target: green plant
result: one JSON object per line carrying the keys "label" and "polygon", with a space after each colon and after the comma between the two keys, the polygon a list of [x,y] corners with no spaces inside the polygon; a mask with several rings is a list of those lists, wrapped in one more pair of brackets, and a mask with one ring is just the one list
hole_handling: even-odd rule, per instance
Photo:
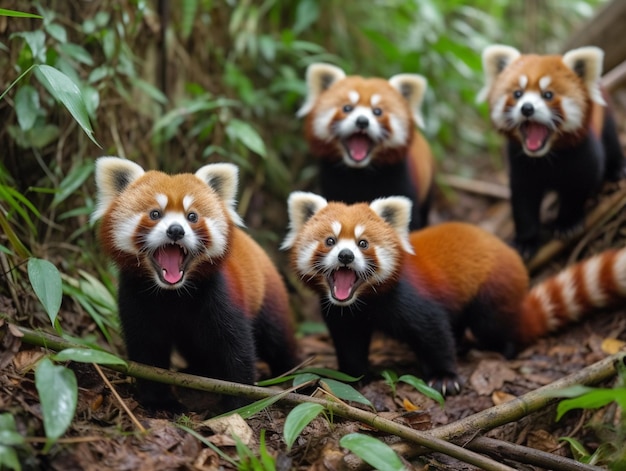
{"label": "green plant", "polygon": [[445,400],[441,393],[435,389],[431,387],[425,382],[423,380],[412,375],[403,375],[399,377],[393,370],[384,370],[381,374],[387,384],[391,389],[395,399],[397,389],[397,385],[399,382],[403,382],[412,386],[422,394],[438,402],[441,407],[444,407]]}
{"label": "green plant", "polygon": [[582,386],[575,386],[556,392],[555,396],[569,398],[560,402],[557,408],[557,422],[569,411],[576,409],[583,409],[587,410],[601,408],[615,402],[619,410],[615,415],[619,419],[610,423],[606,423],[602,420],[593,420],[587,425],[595,430],[598,436],[602,438],[602,443],[595,451],[591,452],[577,439],[570,437],[564,437],[560,439],[569,443],[573,456],[581,462],[592,465],[607,464],[610,470],[622,470],[626,465],[626,451],[623,445],[626,439],[626,418],[624,414],[626,407],[626,365],[622,362],[617,364],[618,374],[618,384],[612,388],[594,388]]}

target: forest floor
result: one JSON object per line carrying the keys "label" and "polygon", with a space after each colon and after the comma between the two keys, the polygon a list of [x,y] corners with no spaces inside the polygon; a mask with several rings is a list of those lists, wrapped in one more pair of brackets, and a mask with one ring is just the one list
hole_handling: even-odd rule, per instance
{"label": "forest floor", "polygon": [[[182,424],[195,430],[229,455],[237,456],[236,444],[228,434],[211,430],[202,422],[210,416],[206,411],[188,413],[183,416],[145,411],[134,399],[129,380],[124,375],[104,369],[109,381],[134,416],[149,432],[142,434],[91,365],[71,365],[78,379],[79,401],[75,419],[65,436],[47,453],[43,452],[43,439],[30,439],[28,446],[19,450],[23,470],[201,470],[234,469],[232,465],[176,424]],[[608,356],[605,339],[626,339],[626,309],[620,309],[592,316],[558,334],[543,338],[510,360],[496,354],[473,350],[459,358],[459,373],[465,384],[460,394],[447,398],[443,408],[406,384],[399,384],[395,395],[382,377],[359,389],[380,414],[416,429],[426,431],[458,420],[534,390],[580,370]],[[264,429],[267,449],[276,459],[276,469],[338,470],[359,468],[359,461],[339,446],[339,439],[347,433],[358,431],[371,434],[390,444],[399,442],[398,438],[378,433],[368,426],[338,417],[318,417],[307,426],[288,453],[283,436],[283,424],[291,406],[278,403],[247,420],[241,435],[249,448],[258,453],[261,433]],[[551,406],[512,423],[493,429],[487,436],[565,456],[571,456],[570,448],[560,437],[575,437],[591,451],[602,442],[601,424],[611,424],[620,419],[615,408],[570,412],[559,422],[555,422],[555,407]],[[0,355],[0,411],[13,413],[21,435],[29,437],[45,437],[41,410],[31,367],[44,350],[23,343],[6,333],[7,323],[0,326],[5,332]],[[453,188],[452,197],[438,199],[433,220],[458,219],[479,224],[509,241],[512,229],[508,201],[483,188],[480,182],[467,181],[463,190]],[[611,246],[623,246],[626,218],[622,207],[589,231],[586,237],[546,263],[533,276],[534,282],[570,263],[569,256],[574,253],[590,255]],[[407,347],[379,335],[372,342],[370,360],[375,370],[391,369],[398,374],[417,374],[415,357]],[[301,336],[299,343],[302,358],[314,358],[309,365],[336,369],[333,346],[328,335],[324,332]],[[406,461],[407,469],[443,469],[470,470],[476,468],[438,453],[432,453]],[[72,332],[93,330],[93,321],[84,313],[66,312],[60,314]],[[487,171],[480,175],[497,189],[505,189],[503,172]],[[625,181],[607,188],[590,209],[626,186]],[[0,312],[13,313],[12,300],[0,297]],[[182,399],[193,403],[193,395],[180,391]],[[539,469],[517,463],[511,465],[517,469]],[[613,380],[603,386],[613,386]]]}

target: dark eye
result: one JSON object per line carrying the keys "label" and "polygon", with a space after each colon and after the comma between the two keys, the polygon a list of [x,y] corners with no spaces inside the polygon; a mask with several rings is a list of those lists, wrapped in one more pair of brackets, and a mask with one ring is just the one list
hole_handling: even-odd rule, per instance
{"label": "dark eye", "polygon": [[368,248],[369,246],[369,244],[367,240],[361,239],[358,243],[359,248],[364,250]]}
{"label": "dark eye", "polygon": [[523,94],[523,91],[521,90],[515,90],[513,93],[513,97],[517,99],[521,98]]}
{"label": "dark eye", "polygon": [[553,92],[549,91],[546,91],[542,93],[542,97],[547,100],[551,100],[552,99],[554,95]]}
{"label": "dark eye", "polygon": [[187,214],[187,220],[192,223],[194,223],[198,222],[199,216],[198,218],[198,214],[194,212],[191,212]]}
{"label": "dark eye", "polygon": [[383,112],[381,108],[373,108],[373,110],[372,111],[375,116],[380,116],[384,113]]}
{"label": "dark eye", "polygon": [[325,240],[325,244],[327,247],[331,247],[335,245],[336,243],[336,242],[335,238],[331,237],[329,237]]}
{"label": "dark eye", "polygon": [[352,105],[344,105],[343,108],[343,112],[347,113],[351,112],[354,108]]}
{"label": "dark eye", "polygon": [[157,220],[161,218],[162,216],[162,214],[160,210],[155,210],[157,209],[150,211],[149,216],[151,220]]}

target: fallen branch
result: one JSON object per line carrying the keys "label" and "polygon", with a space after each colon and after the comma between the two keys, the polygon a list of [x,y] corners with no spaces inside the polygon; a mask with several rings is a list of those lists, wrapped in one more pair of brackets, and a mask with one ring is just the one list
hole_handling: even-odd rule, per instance
{"label": "fallen branch", "polygon": [[[284,396],[283,401],[294,404],[307,402],[318,403],[335,415],[348,419],[361,422],[382,432],[392,434],[419,445],[425,449],[445,454],[488,471],[514,471],[514,469],[487,457],[431,435],[394,422],[367,411],[345,404],[293,393]],[[172,371],[128,361],[126,365],[106,365],[107,368],[135,377],[212,393],[234,395],[251,399],[261,399],[281,394],[280,390],[265,388],[196,376]],[[23,327],[18,327],[23,336],[22,341],[26,343],[44,347],[54,351],[58,351],[78,346],[46,332],[39,332]]]}
{"label": "fallen branch", "polygon": [[[612,216],[618,210],[622,209],[626,203],[626,187],[615,192],[601,202],[586,218],[584,224],[584,230],[581,234],[581,236],[603,220]],[[567,240],[553,239],[541,247],[535,256],[531,259],[527,265],[529,272],[534,273],[559,254],[570,245],[574,243],[578,238]]]}

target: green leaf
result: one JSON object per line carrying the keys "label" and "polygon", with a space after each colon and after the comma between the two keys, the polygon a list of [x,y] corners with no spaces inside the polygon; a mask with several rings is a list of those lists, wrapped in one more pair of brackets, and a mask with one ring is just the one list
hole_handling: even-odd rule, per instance
{"label": "green leaf", "polygon": [[24,437],[21,436],[17,431],[17,430],[14,418],[10,413],[4,413],[0,415],[0,445],[10,445],[8,446],[19,445],[25,443]]}
{"label": "green leaf", "polygon": [[89,118],[86,105],[83,99],[82,94],[78,86],[66,75],[53,67],[44,64],[35,67],[35,74],[40,82],[56,100],[62,103],[81,127],[90,139],[99,147],[101,147],[99,143],[95,140]]}
{"label": "green leaf", "polygon": [[95,65],[93,59],[87,50],[83,47],[77,44],[71,43],[62,43],[64,44],[59,44],[58,49],[62,54],[66,55],[70,58],[80,63],[91,66]]}
{"label": "green leaf", "polygon": [[61,44],[67,43],[67,33],[64,27],[60,25],[55,23],[50,23],[52,24],[47,25],[46,30],[48,34]]}
{"label": "green leaf", "polygon": [[15,96],[15,109],[19,126],[22,131],[28,131],[33,127],[37,118],[41,114],[40,107],[39,94],[35,88],[29,85],[25,85],[20,87]]}
{"label": "green leaf", "polygon": [[284,437],[289,452],[293,444],[304,428],[325,409],[322,405],[314,403],[302,403],[295,407],[288,415],[284,424]]}
{"label": "green leaf", "polygon": [[46,260],[31,257],[28,261],[28,274],[30,282],[38,298],[47,312],[53,327],[60,308],[62,299],[62,285],[60,273],[52,263]]}
{"label": "green leaf", "polygon": [[590,457],[589,453],[583,445],[577,439],[569,437],[561,437],[558,441],[564,441],[568,443],[573,456],[577,461],[581,461]]}
{"label": "green leaf", "polygon": [[260,433],[260,459],[262,466],[263,470],[268,471],[274,471],[276,468],[276,460],[269,452],[266,445],[266,440],[265,438],[266,430],[262,429]]}
{"label": "green leaf", "polygon": [[11,469],[15,471],[21,471],[21,467],[16,450],[13,448],[8,446],[0,445],[0,469]]}
{"label": "green leaf", "polygon": [[442,408],[443,406],[444,408],[445,400],[441,393],[435,389],[431,387],[421,379],[416,377],[412,375],[402,375],[398,380],[406,383],[412,386],[422,394],[438,402]]}
{"label": "green leaf", "polygon": [[38,365],[35,371],[35,384],[40,398],[45,432],[48,439],[49,446],[66,432],[74,416],[77,403],[77,382],[73,371],[62,366],[54,365],[50,359],[44,357]]}
{"label": "green leaf", "polygon": [[64,201],[70,196],[75,194],[77,189],[86,181],[93,172],[94,168],[94,163],[90,160],[85,160],[73,167],[60,184],[59,189],[55,194],[52,204],[53,208],[57,206]]}
{"label": "green leaf", "polygon": [[256,130],[252,126],[245,122],[237,119],[232,119],[226,127],[226,132],[232,141],[239,141],[247,148],[263,157],[267,156],[265,145],[262,139]]}
{"label": "green leaf", "polygon": [[311,373],[301,373],[303,374],[298,374],[294,375],[292,384],[294,387],[299,386],[305,383],[319,380],[321,376]]}
{"label": "green leaf", "polygon": [[374,408],[370,401],[355,389],[351,386],[332,379],[321,379],[320,383],[322,387],[340,399],[357,402],[368,406],[374,409]]}
{"label": "green leaf", "polygon": [[220,415],[214,418],[227,416],[235,413],[240,415],[244,420],[252,416],[268,407],[284,397],[292,391],[286,390],[271,397],[264,398],[253,403],[234,410]]}
{"label": "green leaf", "polygon": [[0,16],[18,17],[23,18],[30,18],[43,19],[43,17],[39,15],[12,10],[0,8]]}
{"label": "green leaf", "polygon": [[339,444],[353,453],[374,468],[380,471],[402,471],[406,469],[400,458],[393,450],[393,449],[381,441],[366,435],[355,433],[351,433],[341,438]]}
{"label": "green leaf", "polygon": [[294,34],[298,35],[304,31],[319,19],[320,8],[318,0],[303,0],[298,3],[296,10],[296,20],[293,29]]}
{"label": "green leaf", "polygon": [[107,365],[108,364],[127,365],[126,361],[114,355],[107,352],[92,349],[82,348],[68,348],[61,351],[52,357],[53,360],[61,362],[64,361],[72,361],[84,363],[94,363]]}
{"label": "green leaf", "polygon": [[45,39],[46,37],[44,32],[40,30],[34,31],[27,31],[15,33],[10,38],[19,37],[23,38],[30,49],[33,57],[38,62],[45,62],[46,58],[46,54]]}
{"label": "green leaf", "polygon": [[310,373],[344,382],[355,382],[361,379],[360,377],[354,377],[333,369],[325,368],[313,367],[309,367],[298,370],[298,373]]}
{"label": "green leaf", "polygon": [[580,408],[585,409],[594,409],[602,407],[610,403],[616,401],[624,410],[624,405],[626,405],[626,388],[602,389],[598,388],[586,393],[578,397],[561,401],[557,407],[557,421],[567,412],[571,410]]}

